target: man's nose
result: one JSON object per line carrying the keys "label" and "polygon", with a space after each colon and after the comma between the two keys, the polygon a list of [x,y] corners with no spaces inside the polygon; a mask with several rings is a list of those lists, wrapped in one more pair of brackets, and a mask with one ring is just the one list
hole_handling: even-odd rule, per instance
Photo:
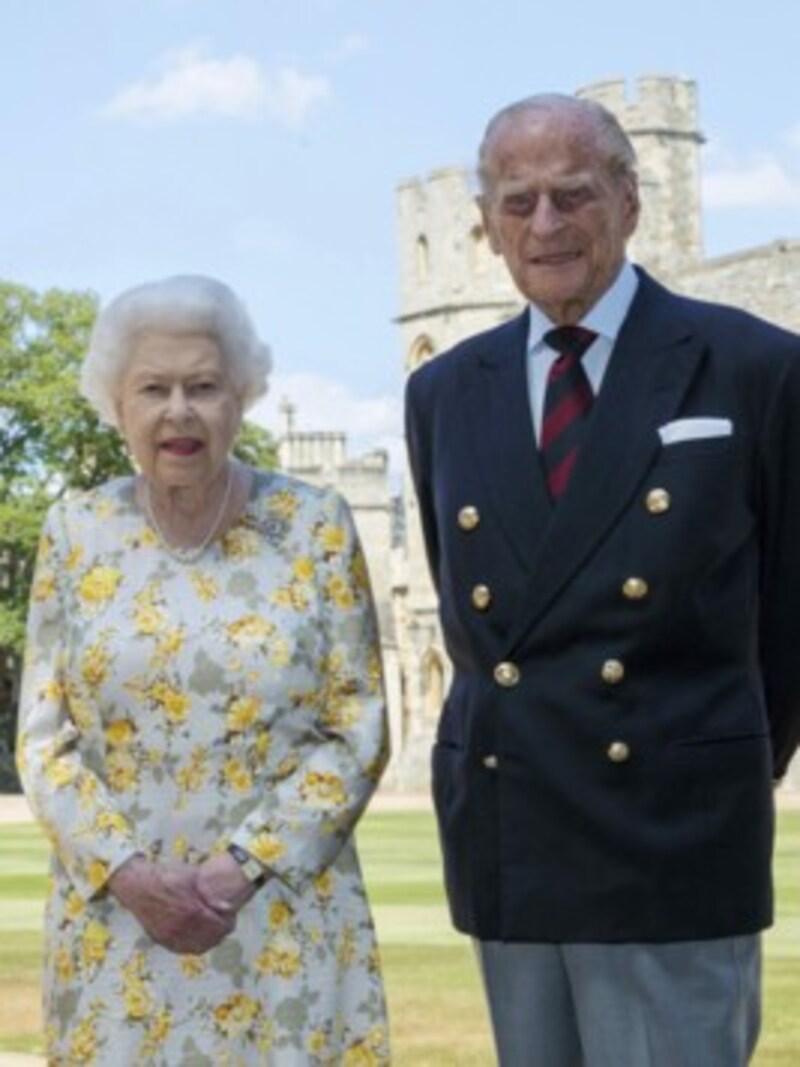
{"label": "man's nose", "polygon": [[560,227],[563,221],[561,213],[548,195],[542,194],[538,198],[530,219],[530,224],[536,236],[547,236]]}

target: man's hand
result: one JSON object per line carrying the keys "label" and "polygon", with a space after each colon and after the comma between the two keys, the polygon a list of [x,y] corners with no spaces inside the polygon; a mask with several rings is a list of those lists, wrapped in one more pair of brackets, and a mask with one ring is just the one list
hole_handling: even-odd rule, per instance
{"label": "man's hand", "polygon": [[232,856],[226,852],[211,856],[198,868],[198,890],[207,904],[215,910],[230,910],[235,914],[247,900],[254,895],[255,889],[253,885],[243,873],[240,866]]}
{"label": "man's hand", "polygon": [[179,863],[154,864],[141,856],[135,856],[120,867],[109,880],[109,891],[136,917],[152,940],[175,953],[202,954],[215,946],[235,928],[235,911],[222,902],[220,907],[213,907],[199,890],[199,868]]}

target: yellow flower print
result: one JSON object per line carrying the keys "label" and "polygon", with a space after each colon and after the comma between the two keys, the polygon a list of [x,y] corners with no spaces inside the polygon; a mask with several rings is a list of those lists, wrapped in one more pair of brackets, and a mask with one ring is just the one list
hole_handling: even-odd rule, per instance
{"label": "yellow flower print", "polygon": [[169,659],[176,655],[182,648],[184,641],[184,630],[180,627],[166,630],[157,642],[155,660],[159,663]]}
{"label": "yellow flower print", "polygon": [[52,598],[56,591],[56,585],[54,573],[48,570],[40,572],[33,585],[32,592],[33,599],[38,602],[44,602]]}
{"label": "yellow flower print", "polygon": [[65,904],[65,915],[68,921],[73,922],[81,916],[85,909],[85,902],[75,890],[69,890]]}
{"label": "yellow flower print", "polygon": [[123,577],[122,572],[116,568],[97,565],[84,575],[78,586],[78,594],[83,601],[89,604],[102,604],[113,598]]}
{"label": "yellow flower print", "polygon": [[110,656],[108,650],[102,642],[98,641],[86,648],[81,661],[81,674],[84,681],[90,689],[95,689],[106,679],[110,660]]}
{"label": "yellow flower print", "polygon": [[73,783],[76,779],[78,773],[77,768],[66,759],[52,759],[47,762],[45,772],[48,782],[56,788],[62,788]]}
{"label": "yellow flower print", "polygon": [[315,563],[310,557],[304,556],[294,560],[292,564],[292,572],[294,577],[297,581],[306,583],[312,581],[315,571]]}
{"label": "yellow flower print", "polygon": [[246,848],[259,862],[268,867],[282,857],[286,851],[286,847],[277,835],[263,830]]}
{"label": "yellow flower print", "polygon": [[317,529],[316,535],[326,554],[335,555],[341,552],[345,546],[346,542],[346,534],[343,527],[329,524],[324,524]]}
{"label": "yellow flower print", "polygon": [[351,967],[356,957],[356,942],[355,933],[351,925],[347,922],[342,929],[341,936],[336,953],[336,959],[340,966],[345,967]]}
{"label": "yellow flower print", "polygon": [[105,960],[111,939],[111,935],[107,927],[95,920],[90,920],[84,931],[81,943],[81,954],[84,965],[89,966],[102,964]]}
{"label": "yellow flower print", "polygon": [[123,994],[127,1017],[136,1020],[147,1018],[150,1014],[153,1006],[153,996],[142,981],[133,981],[125,984]]}
{"label": "yellow flower print", "polygon": [[271,748],[272,740],[271,734],[268,730],[264,729],[258,732],[254,748],[254,754],[257,765],[261,766],[265,763]]}
{"label": "yellow flower print", "polygon": [[203,974],[206,968],[206,962],[201,956],[195,955],[182,955],[180,958],[180,968],[185,977],[191,979],[199,977]]}
{"label": "yellow flower print", "polygon": [[147,1033],[148,1043],[150,1050],[150,1056],[154,1055],[156,1048],[164,1043],[169,1035],[172,1025],[172,1017],[169,1009],[162,1009],[153,1016],[150,1022]]}
{"label": "yellow flower print", "polygon": [[328,1041],[327,1036],[323,1030],[317,1030],[308,1035],[306,1048],[311,1055],[318,1057],[324,1056],[328,1047]]}
{"label": "yellow flower print", "polygon": [[96,1027],[93,1019],[89,1017],[77,1023],[72,1032],[66,1061],[71,1065],[93,1064],[96,1058],[97,1046],[97,1036]]}
{"label": "yellow flower print", "polygon": [[79,567],[84,557],[84,551],[82,545],[75,545],[69,551],[65,559],[65,569],[71,572]]}
{"label": "yellow flower print", "polygon": [[360,1041],[349,1046],[345,1051],[342,1061],[342,1067],[380,1067],[381,1064],[387,1062],[380,1058],[376,1051],[362,1041]]}
{"label": "yellow flower print", "polygon": [[162,709],[168,721],[174,725],[180,724],[186,720],[190,707],[190,701],[188,695],[164,682],[158,682],[150,687],[150,696]]}
{"label": "yellow flower print", "polygon": [[60,982],[69,983],[75,977],[75,970],[72,958],[68,949],[61,944],[55,952],[54,961],[55,972]]}
{"label": "yellow flower print", "polygon": [[113,747],[128,745],[134,740],[135,732],[134,724],[129,719],[115,719],[108,723],[105,732],[106,740],[109,745]]}
{"label": "yellow flower print", "polygon": [[333,892],[333,876],[330,870],[328,869],[319,874],[314,880],[314,885],[317,896],[321,899],[325,900],[331,897]]}
{"label": "yellow flower print", "polygon": [[45,683],[41,690],[41,698],[48,701],[55,702],[62,700],[65,694],[65,688],[62,682],[57,678],[52,678]]}
{"label": "yellow flower print", "polygon": [[283,667],[288,666],[291,661],[291,657],[289,643],[282,637],[276,637],[271,644],[269,652],[269,662],[276,667]]}
{"label": "yellow flower print", "polygon": [[218,584],[214,577],[199,570],[196,570],[190,573],[190,579],[197,595],[203,602],[210,602],[218,598],[220,592]]}
{"label": "yellow flower print", "polygon": [[270,496],[266,502],[266,508],[275,515],[279,517],[291,520],[296,513],[300,505],[298,499],[294,494],[287,490],[283,490],[277,492]]}
{"label": "yellow flower print", "polygon": [[292,939],[276,939],[258,957],[255,962],[255,969],[261,974],[273,974],[281,978],[293,978],[301,968],[301,957],[299,947]]}
{"label": "yellow flower print", "polygon": [[[94,891],[98,890],[107,882],[109,868],[107,863],[99,860],[95,860],[90,863],[87,870],[87,880]],[[119,818],[124,826],[124,820],[120,815]]]}
{"label": "yellow flower print", "polygon": [[246,793],[252,789],[253,782],[251,773],[238,757],[228,757],[223,765],[222,772],[223,777],[227,785],[231,787],[235,792]]}
{"label": "yellow flower print", "polygon": [[116,792],[127,792],[134,788],[138,782],[138,767],[132,755],[125,748],[111,749],[106,758],[106,776],[110,788]]}
{"label": "yellow flower print", "polygon": [[260,552],[261,542],[258,532],[240,523],[231,528],[222,538],[221,543],[224,554],[230,559],[238,561],[254,557]]}
{"label": "yellow flower print", "polygon": [[196,792],[202,788],[206,782],[209,774],[208,763],[208,751],[202,746],[196,746],[192,751],[188,763],[179,769],[176,774],[176,780],[181,792]]}
{"label": "yellow flower print", "polygon": [[226,626],[227,633],[232,641],[239,645],[247,645],[260,643],[274,632],[275,626],[258,614],[250,614],[241,617]]}
{"label": "yellow flower print", "polygon": [[39,540],[38,551],[38,558],[41,563],[48,562],[52,554],[53,544],[52,538],[47,534],[43,533]]}
{"label": "yellow flower print", "polygon": [[93,774],[82,774],[78,786],[78,794],[83,806],[88,807],[93,803],[98,789],[98,780]]}
{"label": "yellow flower print", "polygon": [[226,728],[229,733],[242,733],[251,727],[258,717],[260,710],[260,702],[253,697],[237,697],[230,702],[226,715]]}
{"label": "yellow flower print", "polygon": [[[100,811],[95,819],[94,828],[97,833],[119,833],[124,834],[129,832],[130,828],[128,823],[124,816],[118,812],[104,811]],[[103,866],[107,869],[107,864]]]}
{"label": "yellow flower print", "polygon": [[283,900],[277,900],[272,902],[269,909],[269,921],[271,926],[277,929],[286,926],[292,917],[292,910]]}
{"label": "yellow flower print", "polygon": [[299,612],[303,612],[308,608],[309,602],[308,596],[304,589],[298,584],[294,583],[277,589],[272,595],[271,602],[277,606]]}
{"label": "yellow flower print", "polygon": [[337,775],[327,772],[310,771],[306,773],[304,780],[300,787],[300,794],[306,802],[316,807],[324,807],[343,805],[347,798],[342,779]]}
{"label": "yellow flower print", "polygon": [[67,695],[68,704],[70,713],[75,723],[80,729],[85,730],[91,726],[94,720],[94,714],[92,706],[76,691],[74,687],[70,686]]}
{"label": "yellow flower print", "polygon": [[135,550],[141,548],[151,548],[157,546],[159,543],[156,533],[148,526],[143,526],[133,533],[128,535],[124,538],[124,542],[127,547]]}
{"label": "yellow flower print", "polygon": [[334,575],[326,583],[325,590],[327,597],[332,601],[335,606],[341,610],[351,610],[355,604],[355,599],[352,590],[346,581],[340,576]]}
{"label": "yellow flower print", "polygon": [[107,519],[113,516],[115,512],[115,505],[113,501],[108,499],[100,499],[95,503],[94,510],[95,516],[100,519]]}
{"label": "yellow flower print", "polygon": [[163,612],[155,605],[148,604],[137,606],[134,612],[134,622],[137,632],[146,636],[152,636],[158,633],[165,625],[165,618]]}
{"label": "yellow flower print", "polygon": [[214,1024],[225,1037],[233,1037],[243,1034],[251,1028],[259,1013],[259,1006],[255,1000],[243,993],[235,993],[213,1009]]}

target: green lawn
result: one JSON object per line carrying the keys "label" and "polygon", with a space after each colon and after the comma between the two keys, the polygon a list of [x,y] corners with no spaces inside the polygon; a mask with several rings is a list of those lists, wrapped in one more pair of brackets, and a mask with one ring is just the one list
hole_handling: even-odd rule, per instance
{"label": "green lawn", "polygon": [[[391,1012],[396,1067],[476,1067],[493,1064],[487,1021],[470,945],[450,930],[441,890],[438,850],[432,816],[425,812],[380,812],[367,815],[359,831],[360,848],[378,925]],[[29,826],[0,827],[0,1050],[40,1051],[38,999],[40,928],[47,846],[36,829]],[[779,923],[766,939],[765,1014],[761,1046],[753,1067],[789,1067],[800,1062],[800,1012],[796,1011],[800,987],[800,811],[785,811],[780,814],[777,865]]]}

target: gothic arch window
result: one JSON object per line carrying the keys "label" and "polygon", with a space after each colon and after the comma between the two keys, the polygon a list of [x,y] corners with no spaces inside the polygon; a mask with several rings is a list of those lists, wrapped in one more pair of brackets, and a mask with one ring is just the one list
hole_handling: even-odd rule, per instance
{"label": "gothic arch window", "polygon": [[435,349],[431,338],[427,335],[420,335],[412,344],[407,357],[407,369],[409,373],[428,360],[434,355]]}
{"label": "gothic arch window", "polygon": [[440,714],[444,699],[445,672],[442,656],[433,649],[429,649],[423,660],[422,679],[423,714],[426,722],[436,722]]}
{"label": "gothic arch window", "polygon": [[430,270],[430,257],[428,240],[424,234],[420,234],[417,238],[415,248],[415,259],[417,282],[423,282],[428,279]]}

